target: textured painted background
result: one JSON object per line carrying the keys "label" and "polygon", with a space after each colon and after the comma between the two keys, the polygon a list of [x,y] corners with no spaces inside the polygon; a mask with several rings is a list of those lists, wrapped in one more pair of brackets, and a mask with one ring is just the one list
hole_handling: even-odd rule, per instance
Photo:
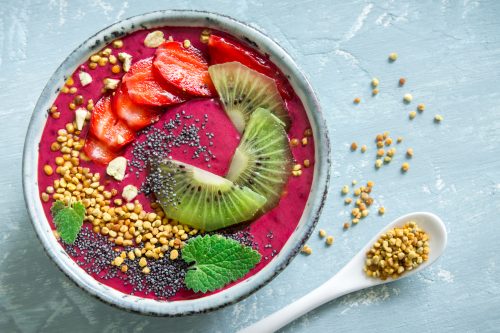
{"label": "textured painted background", "polygon": [[[500,106],[500,1],[337,1],[256,1],[114,1],[94,0],[2,1],[0,5],[0,203],[2,211],[0,226],[0,332],[148,332],[163,331],[196,332],[232,332],[287,304],[320,284],[341,268],[358,249],[389,221],[403,213],[425,209],[443,217],[449,232],[449,246],[444,256],[433,267],[412,278],[350,295],[322,307],[287,327],[284,332],[344,332],[365,331],[483,332],[500,331]],[[309,242],[315,253],[309,257],[300,256],[270,284],[244,301],[211,314],[176,319],[144,317],[114,309],[92,298],[69,281],[49,260],[35,236],[23,203],[21,184],[21,157],[25,133],[33,107],[44,85],[54,70],[74,48],[90,35],[117,20],[151,10],[168,8],[201,9],[227,14],[262,29],[284,46],[308,75],[322,102],[333,145],[333,176],[330,194],[319,226],[337,237],[335,245],[326,249],[314,233]],[[348,214],[339,195],[339,188],[353,179],[375,181],[374,197],[388,209],[384,218],[373,215],[345,233],[341,227]],[[401,153],[390,166],[376,172],[372,167],[374,159],[373,136],[384,130],[405,137],[404,147],[414,147],[415,153],[409,174],[403,175],[398,170],[403,158]],[[426,102],[427,110],[411,122],[406,115],[417,103],[406,106],[401,103],[402,93],[413,93],[416,102]],[[380,95],[371,99],[369,81],[375,75],[381,80]],[[349,152],[349,144],[354,140],[371,148],[365,155]],[[386,59],[393,50],[401,55],[396,63],[389,64]],[[441,126],[431,122],[437,112],[445,116]],[[355,96],[364,96],[364,102],[355,108],[351,102]],[[406,88],[397,88],[399,76],[408,78]]]}

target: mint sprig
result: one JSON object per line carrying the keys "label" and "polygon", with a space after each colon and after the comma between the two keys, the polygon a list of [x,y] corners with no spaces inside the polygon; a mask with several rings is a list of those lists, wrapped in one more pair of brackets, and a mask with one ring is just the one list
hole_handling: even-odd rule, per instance
{"label": "mint sprig", "polygon": [[81,202],[77,202],[67,207],[62,201],[55,201],[51,208],[51,213],[54,219],[54,223],[59,234],[61,238],[65,243],[69,244],[73,244],[78,234],[81,229],[85,215],[85,207]]}
{"label": "mint sprig", "polygon": [[213,291],[221,288],[229,283],[239,279],[246,275],[256,264],[260,262],[261,256],[257,251],[234,240],[217,235],[199,236],[190,240],[182,250],[182,258],[188,263],[195,263],[187,272],[185,278],[185,283],[188,288],[196,292],[202,292]]}

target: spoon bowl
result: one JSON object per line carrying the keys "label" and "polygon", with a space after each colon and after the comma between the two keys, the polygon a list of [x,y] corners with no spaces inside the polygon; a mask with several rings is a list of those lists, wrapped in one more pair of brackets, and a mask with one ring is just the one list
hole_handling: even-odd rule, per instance
{"label": "spoon bowl", "polygon": [[[338,273],[322,285],[303,297],[271,315],[252,325],[240,331],[240,333],[261,332],[274,332],[306,313],[325,303],[349,293],[408,277],[422,270],[429,266],[439,258],[445,249],[447,241],[447,234],[445,226],[441,219],[434,214],[425,212],[415,212],[399,217],[386,226],[363,247]],[[399,277],[395,279],[390,278],[383,280],[376,278],[368,277],[363,270],[366,254],[382,234],[396,227],[402,227],[406,222],[414,221],[423,230],[429,235],[429,259],[411,271],[405,272]]]}
{"label": "spoon bowl", "polygon": [[[396,279],[399,279],[408,277],[424,269],[430,265],[441,256],[446,246],[447,240],[447,234],[445,226],[441,219],[434,214],[426,212],[415,212],[399,217],[386,226],[365,245],[334,277],[341,274],[346,277],[346,281],[354,291],[394,281],[395,279],[390,278],[383,280],[376,278],[368,277],[363,270],[367,252],[371,249],[372,245],[379,239],[382,234],[396,227],[401,227],[409,221],[414,221],[423,230],[429,235],[429,243],[430,251],[428,260],[424,262],[414,269],[406,272]],[[338,283],[338,281],[333,282]]]}

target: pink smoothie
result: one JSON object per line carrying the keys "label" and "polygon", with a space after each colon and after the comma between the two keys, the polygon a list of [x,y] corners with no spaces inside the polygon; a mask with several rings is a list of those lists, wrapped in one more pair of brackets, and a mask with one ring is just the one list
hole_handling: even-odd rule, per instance
{"label": "pink smoothie", "polygon": [[[297,163],[301,163],[306,159],[310,159],[311,167],[304,168],[300,177],[290,177],[287,185],[286,192],[277,207],[244,227],[252,234],[262,256],[261,262],[248,273],[247,277],[254,275],[264,268],[282,248],[297,226],[309,195],[313,178],[314,152],[314,138],[308,137],[308,144],[292,147],[292,153]],[[172,150],[172,157],[222,176],[226,173],[233,154],[239,142],[240,137],[221,107],[217,98],[209,99],[198,98],[166,109],[160,120],[154,126],[161,129],[163,124],[184,111],[183,116],[192,116],[192,118],[183,120],[183,125],[193,123],[198,119],[202,121],[205,114],[209,116],[205,129],[199,130],[200,144],[207,146],[212,142],[210,149],[215,157],[206,162],[204,158],[192,159],[195,148],[183,146]],[[48,118],[39,147],[39,162],[38,183],[41,194],[59,175],[46,176],[42,167],[48,163],[55,169],[54,159],[61,152],[51,152],[50,146],[57,136],[57,131],[74,120],[74,112],[67,107],[76,95],[60,93],[54,102],[61,114],[59,119]],[[90,70],[87,61],[73,72],[74,87],[78,88],[77,94],[84,96],[85,101],[91,98],[96,102],[101,98],[102,80],[107,77],[120,79],[123,74],[112,74],[109,65]],[[286,102],[292,121],[288,137],[301,140],[304,135],[304,130],[311,127],[302,103],[296,94]],[[127,52],[133,56],[133,62],[154,55],[155,49],[144,47],[143,41],[149,31],[142,30],[122,38],[124,45],[122,49],[112,49],[115,56],[120,52]],[[90,168],[93,173],[99,172],[101,176],[101,183],[106,185],[106,190],[117,189],[120,194],[124,185],[133,184],[139,188],[147,173],[142,171],[137,178],[134,172],[128,172],[126,177],[121,183],[106,175],[105,166],[82,161],[81,165]],[[179,27],[166,27],[160,29],[168,36],[180,41],[187,39],[208,58],[207,45],[200,42],[201,28]],[[131,293],[132,287],[124,285],[122,280],[115,278],[106,280],[94,275],[95,279],[125,293]],[[171,300],[199,298],[208,295],[181,289]],[[91,74],[94,82],[82,88],[78,75],[79,69]],[[47,218],[52,224],[52,218],[50,214],[52,199],[43,204]],[[141,193],[138,198],[146,209],[150,210],[150,199]],[[123,151],[123,156],[130,160],[132,156],[132,144]],[[134,295],[155,298],[153,294],[138,293]],[[88,122],[80,137],[84,138],[88,129]],[[224,289],[229,288],[245,279],[227,285]],[[213,138],[209,139],[205,132],[213,133]],[[139,135],[137,140],[144,140],[144,135]],[[212,31],[219,35],[227,35],[221,32]]]}

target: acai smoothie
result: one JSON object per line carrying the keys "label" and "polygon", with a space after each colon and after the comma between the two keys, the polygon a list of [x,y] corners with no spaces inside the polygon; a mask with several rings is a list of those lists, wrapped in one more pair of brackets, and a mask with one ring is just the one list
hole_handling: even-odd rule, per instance
{"label": "acai smoothie", "polygon": [[66,81],[50,109],[39,147],[38,186],[45,213],[62,247],[75,262],[96,280],[126,294],[166,301],[199,298],[229,288],[262,270],[281,250],[299,223],[309,196],[314,175],[314,139],[303,104],[283,74],[269,59],[251,46],[221,31],[189,27],[163,27],[137,31],[111,42],[80,65]]}

